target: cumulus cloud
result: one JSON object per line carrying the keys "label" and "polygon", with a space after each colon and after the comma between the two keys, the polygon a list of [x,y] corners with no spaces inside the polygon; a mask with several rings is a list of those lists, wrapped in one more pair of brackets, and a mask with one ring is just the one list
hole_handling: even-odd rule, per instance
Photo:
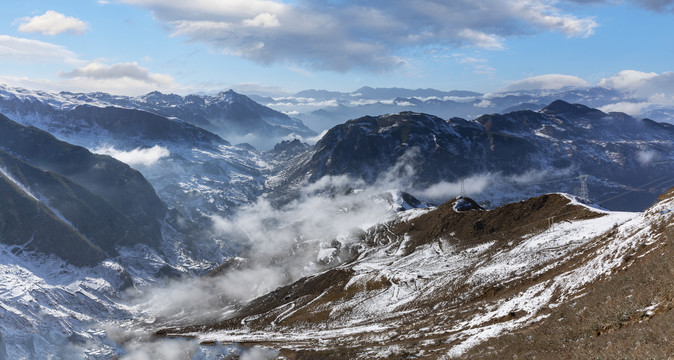
{"label": "cumulus cloud", "polygon": [[50,62],[77,63],[79,61],[74,53],[62,46],[36,40],[14,37],[6,35],[0,35],[0,60],[22,61],[33,62]]}
{"label": "cumulus cloud", "polygon": [[555,1],[539,0],[461,0],[457,1],[427,0],[412,2],[401,0],[379,0],[366,2],[350,0],[326,3],[318,0],[291,2],[276,0],[234,0],[226,2],[199,0],[189,2],[169,2],[157,0],[119,0],[126,3],[150,9],[158,20],[168,25],[174,36],[183,36],[191,40],[207,43],[227,54],[243,57],[261,63],[293,63],[312,68],[344,71],[359,68],[376,71],[388,70],[409,64],[403,55],[407,50],[434,46],[466,46],[494,50],[504,49],[506,38],[543,31],[557,31],[569,36],[590,36],[598,24],[588,17],[578,17],[555,7]]}
{"label": "cumulus cloud", "polygon": [[600,86],[620,91],[627,97],[627,101],[621,101],[601,107],[601,111],[617,111],[624,112],[633,116],[643,116],[644,113],[651,110],[666,107],[674,106],[674,72],[655,73],[651,72],[644,72],[633,70],[624,70],[610,77],[601,79],[597,84]]}
{"label": "cumulus cloud", "polygon": [[547,90],[555,90],[567,87],[585,87],[590,86],[590,83],[585,80],[578,77],[568,75],[556,74],[547,74],[545,75],[535,76],[513,82],[505,89],[510,91],[525,90],[536,90],[540,89]]}
{"label": "cumulus cloud", "polygon": [[668,95],[674,94],[674,72],[665,72],[660,74],[649,72],[650,73],[633,70],[624,70],[613,76],[606,78],[602,78],[598,83],[599,86],[625,91],[639,97],[649,98],[663,94]]}
{"label": "cumulus cloud", "polygon": [[275,14],[266,13],[262,13],[251,19],[247,19],[243,20],[243,24],[246,26],[267,28],[276,27],[280,26],[279,20]]}
{"label": "cumulus cloud", "polygon": [[33,17],[26,17],[18,20],[19,24],[18,31],[29,33],[39,33],[45,35],[56,35],[64,33],[68,33],[80,35],[85,33],[85,32],[89,27],[87,23],[74,17],[70,17],[52,10],[48,10],[44,14]]}
{"label": "cumulus cloud", "polygon": [[139,165],[150,166],[154,164],[163,158],[170,156],[170,152],[167,148],[156,145],[150,148],[137,148],[130,151],[125,151],[119,150],[111,146],[105,146],[94,149],[92,152],[99,154],[108,155],[131,166],[135,166]]}
{"label": "cumulus cloud", "polygon": [[599,86],[615,89],[626,90],[635,90],[641,87],[649,80],[659,76],[654,72],[649,73],[633,70],[624,70],[619,72],[619,73],[607,78],[602,78],[598,83]]}

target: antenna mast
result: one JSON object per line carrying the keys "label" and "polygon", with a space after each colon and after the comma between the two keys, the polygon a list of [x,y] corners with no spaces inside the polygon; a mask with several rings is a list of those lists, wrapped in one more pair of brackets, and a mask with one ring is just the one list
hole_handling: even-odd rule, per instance
{"label": "antenna mast", "polygon": [[589,199],[588,181],[589,175],[580,175],[579,178],[581,180],[580,197],[584,199]]}

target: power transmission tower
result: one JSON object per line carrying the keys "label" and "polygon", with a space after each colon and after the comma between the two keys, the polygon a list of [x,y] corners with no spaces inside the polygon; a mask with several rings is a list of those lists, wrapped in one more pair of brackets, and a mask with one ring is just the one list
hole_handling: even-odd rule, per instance
{"label": "power transmission tower", "polygon": [[590,200],[589,199],[588,181],[589,175],[582,175],[578,177],[581,180],[580,197],[581,198]]}

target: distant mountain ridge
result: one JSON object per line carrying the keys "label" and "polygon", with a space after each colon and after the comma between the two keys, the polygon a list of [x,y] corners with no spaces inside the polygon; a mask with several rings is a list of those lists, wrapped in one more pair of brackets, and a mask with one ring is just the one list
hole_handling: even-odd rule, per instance
{"label": "distant mountain ridge", "polygon": [[664,105],[648,104],[649,100],[636,97],[632,94],[601,87],[573,88],[530,90],[507,90],[484,93],[457,90],[443,91],[432,89],[380,88],[363,87],[351,92],[341,92],[321,90],[307,90],[277,98],[250,96],[255,100],[275,109],[287,112],[292,111],[309,126],[318,131],[328,129],[348,119],[353,119],[368,115],[376,115],[409,111],[432,114],[443,118],[458,117],[473,119],[485,113],[506,113],[518,110],[530,110],[537,111],[553,101],[559,99],[572,103],[581,103],[594,108],[606,107],[617,109],[625,108],[640,109],[642,118],[650,118],[657,121],[674,122],[674,107]]}
{"label": "distant mountain ridge", "polygon": [[120,96],[103,93],[74,93],[66,92],[54,93],[13,88],[0,85],[0,112],[12,115],[28,116],[56,111],[61,113],[71,111],[82,105],[101,108],[112,107],[147,111],[168,118],[176,118],[215,133],[225,139],[235,142],[249,142],[256,146],[266,147],[270,148],[281,139],[290,135],[305,137],[316,136],[315,132],[307,127],[299,120],[291,118],[287,115],[259,104],[247,97],[231,90],[213,95],[192,95],[182,96],[174,94],[164,94],[157,91],[138,97]]}
{"label": "distant mountain ridge", "polygon": [[[374,182],[411,151],[415,156],[405,162],[414,166],[415,172],[410,180],[417,189],[441,182],[457,182],[464,178],[486,174],[499,174],[514,177],[533,172],[566,174],[555,176],[550,175],[537,181],[554,180],[587,174],[591,175],[590,186],[597,199],[607,199],[627,191],[632,193],[609,200],[607,205],[616,209],[638,210],[647,207],[663,189],[671,178],[671,163],[674,159],[674,125],[646,120],[638,120],[621,113],[606,114],[596,109],[559,100],[553,102],[538,112],[526,110],[502,114],[483,115],[474,120],[455,118],[445,120],[431,115],[411,112],[358,118],[334,127],[311,149],[296,158],[287,168],[286,182],[280,183],[282,187],[305,180],[315,181],[326,175],[348,175]],[[573,192],[579,182],[539,184],[530,179],[528,189],[525,180],[521,185],[511,184],[510,189],[495,187],[492,193],[519,194],[510,201],[523,196],[522,191],[562,191]],[[659,188],[643,187],[648,183]]]}

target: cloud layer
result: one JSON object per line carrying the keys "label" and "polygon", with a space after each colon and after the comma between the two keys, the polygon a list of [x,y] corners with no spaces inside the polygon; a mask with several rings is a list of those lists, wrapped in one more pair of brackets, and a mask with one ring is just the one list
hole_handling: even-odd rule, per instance
{"label": "cloud layer", "polygon": [[64,33],[68,33],[80,35],[86,32],[89,27],[87,23],[77,18],[67,16],[58,12],[52,10],[48,10],[44,14],[33,17],[28,17],[17,20],[21,23],[18,28],[19,32],[34,33],[39,33],[45,35],[56,35]]}
{"label": "cloud layer", "polygon": [[413,2],[397,0],[361,2],[357,1],[330,1],[307,0],[298,2],[283,2],[279,0],[235,0],[224,2],[201,0],[189,2],[169,2],[157,0],[119,0],[126,3],[151,9],[158,20],[167,24],[171,29],[173,36],[183,36],[193,41],[204,42],[228,54],[239,56],[265,64],[284,62],[306,65],[314,68],[344,71],[356,68],[378,71],[391,69],[406,64],[405,52],[431,46],[467,46],[486,49],[499,50],[505,47],[504,40],[509,37],[541,31],[556,31],[571,37],[591,35],[597,26],[594,19],[566,13],[555,6],[555,1],[533,0],[459,0],[455,1],[427,0]]}

